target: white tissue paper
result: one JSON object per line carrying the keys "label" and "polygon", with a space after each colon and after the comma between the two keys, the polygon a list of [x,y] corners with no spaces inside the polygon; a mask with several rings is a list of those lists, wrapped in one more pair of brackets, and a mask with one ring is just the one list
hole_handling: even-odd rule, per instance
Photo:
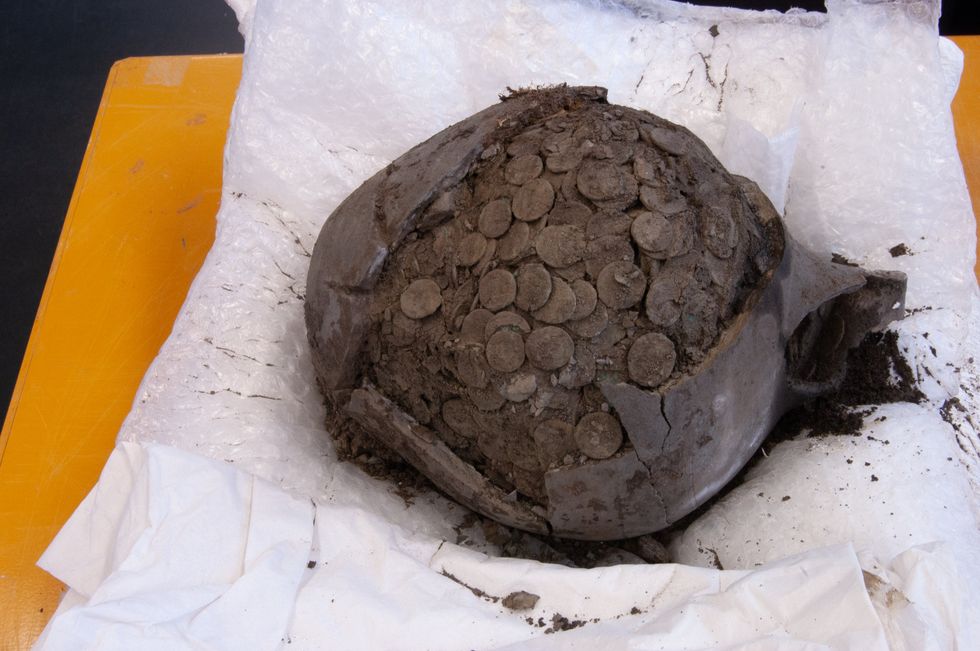
{"label": "white tissue paper", "polygon": [[[146,375],[102,477],[40,561],[71,589],[38,643],[40,649],[599,648],[603,649],[980,649],[972,608],[980,596],[978,441],[974,423],[980,309],[973,272],[975,231],[949,110],[963,60],[956,48],[936,35],[939,0],[829,1],[827,15],[700,8],[665,1],[355,2],[230,0],[246,39],[244,71],[230,127],[217,239],[163,348]],[[730,170],[755,179],[785,215],[792,235],[819,251],[838,252],[870,269],[898,269],[909,275],[908,319],[895,326],[928,401],[880,407],[861,436],[786,441],[673,542],[671,565],[623,565],[586,570],[495,556],[494,545],[478,539],[475,549],[455,544],[465,511],[433,492],[406,503],[386,485],[335,459],[307,348],[301,308],[308,257],[323,221],[352,189],[416,143],[493,102],[506,87],[558,83],[606,85],[610,101],[651,111],[686,126],[702,137]],[[532,611],[511,613],[498,599],[518,589],[541,596]],[[577,627],[550,633],[556,613]],[[887,249],[901,242],[913,253],[893,259]]]}

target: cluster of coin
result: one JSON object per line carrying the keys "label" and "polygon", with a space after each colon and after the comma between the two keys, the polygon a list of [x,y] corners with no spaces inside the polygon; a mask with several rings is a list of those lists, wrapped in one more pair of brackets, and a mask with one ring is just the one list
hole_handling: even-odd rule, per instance
{"label": "cluster of coin", "polygon": [[[691,169],[689,141],[667,122],[643,121],[617,107],[590,107],[578,112],[564,112],[488,148],[476,170],[455,190],[455,210],[416,234],[394,254],[382,282],[389,304],[380,305],[373,375],[386,392],[418,418],[446,436],[447,442],[465,457],[494,467],[519,488],[534,481],[514,481],[514,470],[535,473],[577,459],[605,459],[617,453],[624,441],[621,425],[605,404],[597,387],[604,382],[628,382],[654,390],[702,358],[733,309],[740,261],[739,197],[719,196],[711,181],[716,169]],[[514,441],[510,455],[501,451],[500,441]]]}

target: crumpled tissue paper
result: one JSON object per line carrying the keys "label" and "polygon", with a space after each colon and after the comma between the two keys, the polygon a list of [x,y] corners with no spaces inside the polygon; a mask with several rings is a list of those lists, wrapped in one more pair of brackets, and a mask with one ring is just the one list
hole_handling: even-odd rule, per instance
{"label": "crumpled tissue paper", "polygon": [[[44,649],[583,648],[923,649],[976,648],[980,642],[969,608],[980,596],[975,402],[978,300],[972,268],[976,232],[948,111],[962,62],[957,49],[937,36],[938,0],[830,0],[827,14],[752,12],[652,0],[477,3],[230,0],[247,41],[244,69],[229,134],[217,238],[167,341],[145,377],[103,476],[40,562],[71,588],[37,646]],[[301,306],[309,254],[323,221],[348,192],[415,143],[495,101],[504,88],[557,82],[606,85],[611,101],[646,109],[686,126],[702,137],[730,170],[754,178],[780,208],[793,235],[818,251],[837,252],[871,269],[898,269],[909,274],[908,319],[895,326],[928,402],[880,408],[860,438],[787,441],[673,542],[674,565],[574,569],[494,556],[493,544],[470,550],[454,543],[465,510],[432,493],[406,504],[390,487],[336,461],[307,351]],[[512,614],[498,600],[515,589],[542,596],[532,611]],[[547,634],[558,614],[576,628]],[[913,255],[892,258],[887,249],[904,242]]]}

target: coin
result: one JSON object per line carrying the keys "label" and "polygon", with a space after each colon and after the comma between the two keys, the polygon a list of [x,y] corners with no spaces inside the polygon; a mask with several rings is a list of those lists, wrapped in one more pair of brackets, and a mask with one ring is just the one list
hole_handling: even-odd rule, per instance
{"label": "coin", "polygon": [[588,457],[599,460],[609,458],[621,447],[623,440],[622,429],[620,423],[615,417],[608,413],[599,411],[587,414],[577,424],[574,431],[574,437],[579,450]]}
{"label": "coin", "polygon": [[538,178],[527,182],[517,190],[512,203],[512,210],[516,218],[522,221],[529,222],[537,220],[547,213],[552,208],[556,194],[550,183],[544,179]]}
{"label": "coin", "polygon": [[512,273],[504,269],[494,269],[481,278],[479,285],[479,296],[481,304],[488,310],[497,311],[506,307],[512,303],[516,294],[516,282]]}
{"label": "coin", "polygon": [[478,227],[480,232],[488,238],[498,238],[506,233],[511,223],[511,218],[510,200],[506,198],[501,198],[490,202],[485,205],[481,211],[478,220]]}
{"label": "coin", "polygon": [[632,344],[629,350],[627,360],[627,367],[630,379],[643,386],[650,387],[656,387],[669,377],[673,370],[676,362],[676,353],[674,344],[668,337],[659,333],[648,333],[636,339]]}
{"label": "coin", "polygon": [[555,326],[545,326],[533,331],[527,338],[525,345],[526,356],[534,366],[545,371],[555,370],[565,365],[573,355],[574,347],[572,339],[563,329]]}
{"label": "coin", "polygon": [[442,303],[442,297],[440,288],[433,280],[426,278],[413,281],[400,295],[400,306],[403,313],[413,319],[421,319],[436,312]]}

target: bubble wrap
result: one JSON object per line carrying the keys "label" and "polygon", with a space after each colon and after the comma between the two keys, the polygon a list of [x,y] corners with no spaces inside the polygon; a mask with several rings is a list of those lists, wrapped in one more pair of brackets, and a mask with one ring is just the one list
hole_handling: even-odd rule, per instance
{"label": "bubble wrap", "polygon": [[[908,306],[914,313],[895,327],[929,401],[920,406],[897,405],[878,410],[888,421],[870,423],[864,437],[784,442],[735,492],[706,512],[673,545],[674,556],[686,563],[707,565],[709,548],[727,568],[746,568],[799,551],[854,540],[859,550],[887,560],[919,542],[946,541],[975,604],[980,573],[970,551],[978,549],[977,438],[968,417],[974,412],[973,396],[960,390],[961,383],[976,387],[975,370],[964,361],[977,353],[974,260],[975,228],[948,110],[962,61],[958,50],[937,36],[938,0],[867,1],[830,0],[827,14],[758,12],[696,7],[661,1],[370,2],[230,0],[246,39],[245,67],[230,126],[216,241],[165,344],[145,377],[119,439],[168,444],[222,460],[320,503],[364,511],[397,531],[452,541],[462,511],[434,493],[407,505],[386,485],[335,459],[308,352],[302,310],[309,255],[323,221],[346,195],[383,166],[421,140],[492,103],[508,87],[564,82],[608,87],[610,101],[648,110],[694,130],[731,171],[754,178],[784,213],[791,234],[817,251],[837,252],[870,269],[897,269],[909,275]],[[944,422],[939,407],[958,394],[966,410]],[[893,258],[887,249],[904,242],[913,255]]]}

